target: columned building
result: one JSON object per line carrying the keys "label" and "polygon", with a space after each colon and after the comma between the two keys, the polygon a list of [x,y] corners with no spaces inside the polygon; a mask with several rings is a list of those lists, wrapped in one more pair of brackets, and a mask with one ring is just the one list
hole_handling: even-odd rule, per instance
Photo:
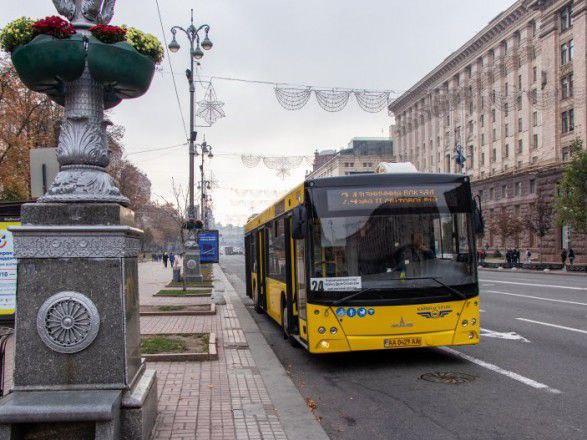
{"label": "columned building", "polygon": [[[518,0],[389,106],[395,117],[395,141],[398,160],[412,162],[420,171],[437,172],[462,172],[471,176],[475,195],[481,196],[487,221],[493,222],[504,209],[520,220],[530,215],[538,197],[544,197],[551,203],[563,166],[570,156],[568,147],[577,138],[581,138],[585,149],[587,124],[586,105],[587,96],[586,67],[587,0]],[[586,238],[554,224],[543,242],[545,260],[558,261],[561,249],[572,245],[580,260],[586,261]],[[525,230],[505,242],[493,232],[488,232],[483,239],[483,245],[492,249],[508,247],[531,248],[536,256],[539,249],[537,236]],[[462,166],[455,161],[457,145],[467,159]]]}

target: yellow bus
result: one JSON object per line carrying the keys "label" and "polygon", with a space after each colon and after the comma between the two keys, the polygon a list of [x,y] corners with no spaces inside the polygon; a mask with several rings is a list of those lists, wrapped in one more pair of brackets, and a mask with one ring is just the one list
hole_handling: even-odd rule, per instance
{"label": "yellow bus", "polygon": [[462,175],[422,173],[398,174],[363,174],[307,180],[261,213],[249,219],[245,227],[246,285],[258,313],[265,313],[281,326],[285,337],[313,353],[326,353],[368,350],[474,344],[479,343],[479,292],[476,261],[475,235],[482,232],[483,221],[480,209],[472,198],[469,177]]}

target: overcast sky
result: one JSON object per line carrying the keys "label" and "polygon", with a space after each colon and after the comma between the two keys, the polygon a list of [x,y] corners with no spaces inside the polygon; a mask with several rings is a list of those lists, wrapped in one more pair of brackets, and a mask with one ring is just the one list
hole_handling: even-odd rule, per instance
{"label": "overcast sky", "polygon": [[[173,25],[188,26],[190,7],[196,10],[196,23],[210,23],[213,48],[202,60],[199,71],[203,78],[218,76],[329,87],[406,90],[514,1],[507,0],[323,0],[159,0],[166,32]],[[219,100],[224,101],[226,116],[212,127],[198,130],[214,148],[216,156],[210,164],[218,183],[213,195],[216,219],[222,222],[242,223],[252,211],[252,195],[240,196],[231,188],[286,190],[301,182],[308,165],[304,164],[283,180],[262,164],[254,168],[243,167],[238,154],[244,153],[273,156],[286,155],[312,155],[315,149],[343,148],[353,136],[387,136],[391,119],[385,110],[375,115],[361,111],[352,98],[344,111],[330,114],[319,108],[313,97],[301,111],[286,111],[277,103],[272,86],[214,79],[213,84]],[[131,154],[146,149],[176,145],[186,141],[167,60],[165,60],[148,93],[141,98],[123,102],[110,114],[113,121],[126,127],[125,146],[130,159],[146,172],[153,184],[153,198],[171,198],[171,176],[187,184],[188,168],[187,147],[152,153]],[[118,0],[113,24],[129,24],[163,38],[154,0]],[[0,26],[19,16],[41,17],[55,14],[51,0],[1,1]],[[184,72],[189,62],[185,37],[179,37],[182,50],[172,56],[183,111],[187,120],[189,94]],[[203,90],[198,88],[200,101]]]}

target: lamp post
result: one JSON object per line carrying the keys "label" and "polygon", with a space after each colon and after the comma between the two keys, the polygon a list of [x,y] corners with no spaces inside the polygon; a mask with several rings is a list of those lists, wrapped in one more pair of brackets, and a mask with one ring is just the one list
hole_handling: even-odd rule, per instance
{"label": "lamp post", "polygon": [[[171,53],[179,52],[180,46],[177,40],[177,30],[186,34],[190,44],[190,69],[186,70],[186,76],[189,84],[190,98],[190,122],[189,145],[189,153],[190,157],[189,166],[189,195],[188,218],[191,221],[195,220],[196,216],[194,201],[194,163],[197,153],[195,141],[198,133],[194,130],[195,126],[195,87],[194,72],[196,60],[200,60],[204,55],[202,49],[209,50],[214,46],[208,36],[210,26],[206,24],[196,27],[194,24],[193,8],[191,11],[191,22],[187,29],[180,26],[173,26],[171,30],[173,37],[168,47]],[[205,37],[201,41],[199,33],[205,31]]]}
{"label": "lamp post", "polygon": [[[194,164],[197,153],[195,141],[196,142],[197,133],[195,130],[195,78],[194,80],[196,62],[202,58],[204,54],[203,50],[210,50],[213,45],[208,36],[210,26],[206,24],[197,27],[194,24],[194,15],[192,8],[190,25],[186,28],[179,26],[173,26],[171,30],[173,38],[168,47],[171,53],[179,52],[180,46],[177,40],[177,32],[180,31],[186,35],[190,44],[190,50],[189,54],[190,62],[190,67],[186,72],[186,76],[188,81],[190,94],[189,165],[189,181],[188,224],[189,236],[185,246],[192,251],[186,253],[184,260],[184,277],[186,281],[201,281],[202,277],[200,269],[200,255],[197,236],[194,232],[196,216],[196,212],[194,202]],[[202,31],[206,34],[201,41],[200,34]],[[206,154],[202,151],[202,155]]]}
{"label": "lamp post", "polygon": [[207,217],[205,214],[206,194],[205,190],[211,188],[211,183],[205,180],[205,175],[204,168],[205,158],[206,154],[209,160],[213,158],[212,148],[214,148],[204,140],[201,146],[201,153],[200,178],[201,200],[201,218],[204,223],[204,228],[208,229],[208,224]]}

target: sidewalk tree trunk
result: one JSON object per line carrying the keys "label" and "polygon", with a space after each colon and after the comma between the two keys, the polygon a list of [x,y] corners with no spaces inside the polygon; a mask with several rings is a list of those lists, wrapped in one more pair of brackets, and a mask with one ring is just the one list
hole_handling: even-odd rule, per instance
{"label": "sidewalk tree trunk", "polygon": [[521,220],[513,216],[506,207],[502,207],[493,218],[489,227],[490,233],[500,235],[502,246],[507,249],[508,239],[517,236],[523,230],[523,226]]}
{"label": "sidewalk tree trunk", "polygon": [[539,238],[540,258],[540,263],[543,263],[543,239],[550,230],[552,226],[553,218],[553,209],[541,189],[539,189],[534,203],[530,203],[528,215],[524,218],[524,228],[530,233],[534,234]]}

